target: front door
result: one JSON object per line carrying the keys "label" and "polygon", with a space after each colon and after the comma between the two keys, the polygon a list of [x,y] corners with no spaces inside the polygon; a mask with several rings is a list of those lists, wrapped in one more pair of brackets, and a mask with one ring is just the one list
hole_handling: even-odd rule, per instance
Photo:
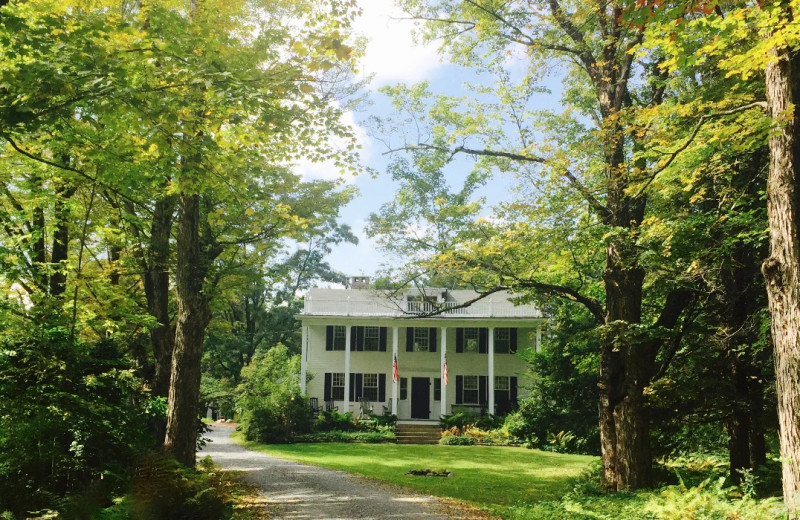
{"label": "front door", "polygon": [[430,419],[430,378],[423,378],[413,377],[411,380],[411,419]]}

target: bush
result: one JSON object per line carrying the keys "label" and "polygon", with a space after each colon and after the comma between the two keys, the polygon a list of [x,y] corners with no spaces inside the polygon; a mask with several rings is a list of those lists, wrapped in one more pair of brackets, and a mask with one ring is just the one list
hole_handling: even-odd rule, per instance
{"label": "bush", "polygon": [[247,440],[265,443],[278,443],[291,442],[296,435],[310,433],[313,423],[313,416],[307,398],[301,395],[300,388],[296,375],[299,371],[300,356],[290,356],[285,346],[277,345],[264,354],[259,351],[249,365],[242,370],[242,382],[239,388],[237,403],[241,410],[240,421],[242,430]]}
{"label": "bush", "polygon": [[448,436],[443,436],[439,441],[439,445],[475,445],[477,442],[475,438],[470,436],[462,435],[450,435]]}
{"label": "bush", "polygon": [[295,442],[311,443],[326,442],[351,442],[374,443],[391,443],[396,442],[396,437],[393,431],[385,429],[381,431],[339,431],[335,430],[331,431],[319,432],[309,434],[299,435],[295,438]]}
{"label": "bush", "polygon": [[502,426],[504,422],[504,418],[500,416],[489,415],[487,414],[482,415],[468,409],[449,415],[440,416],[440,425],[443,430],[455,427],[463,430],[468,425],[474,426],[483,430],[490,430],[498,428]]}
{"label": "bush", "polygon": [[318,432],[331,431],[355,431],[356,427],[352,412],[342,413],[335,410],[331,411],[324,411],[319,414],[314,425],[313,429]]}
{"label": "bush", "polygon": [[122,348],[109,341],[87,343],[71,337],[68,330],[55,326],[40,325],[15,335],[9,330],[0,341],[0,509],[24,517],[28,511],[48,509],[58,511],[65,517],[88,516],[97,504],[123,488],[128,483],[128,469],[135,457],[154,443],[141,426],[147,423],[150,399],[132,373]]}

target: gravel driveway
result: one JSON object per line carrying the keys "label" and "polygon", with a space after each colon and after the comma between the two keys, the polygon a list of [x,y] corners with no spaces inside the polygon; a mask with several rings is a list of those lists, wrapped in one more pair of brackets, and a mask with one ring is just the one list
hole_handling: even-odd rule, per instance
{"label": "gravel driveway", "polygon": [[262,453],[247,450],[231,441],[232,427],[216,425],[205,435],[211,440],[198,456],[210,455],[215,462],[227,470],[236,470],[246,472],[245,479],[263,490],[264,498],[272,518],[283,519],[422,519],[481,518],[465,510],[461,510],[434,497],[418,494],[342,472],[275,458]]}

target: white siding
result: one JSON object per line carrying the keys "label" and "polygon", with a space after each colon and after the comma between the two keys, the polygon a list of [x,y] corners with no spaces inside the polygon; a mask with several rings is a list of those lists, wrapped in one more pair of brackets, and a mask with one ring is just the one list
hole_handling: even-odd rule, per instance
{"label": "white siding", "polygon": [[[435,393],[433,385],[434,379],[441,377],[441,328],[437,327],[436,352],[406,352],[406,338],[409,320],[399,320],[398,362],[400,378],[408,378],[408,398],[399,401],[398,414],[399,419],[409,419],[411,414],[411,377],[430,377],[430,419],[437,420],[441,409],[440,402],[433,400]],[[324,376],[326,372],[345,372],[345,351],[325,351],[326,325],[377,325],[371,321],[338,320],[333,316],[322,321],[318,320],[308,324],[308,340],[307,371],[311,378],[307,388],[308,397],[317,397],[321,407],[324,403]],[[449,383],[446,389],[446,408],[449,414],[456,401],[456,375],[487,375],[489,354],[456,353],[456,326],[447,326],[447,355]],[[350,367],[352,373],[377,373],[386,375],[386,401],[374,404],[374,412],[379,415],[392,397],[392,338],[394,327],[389,323],[385,352],[350,351]],[[494,354],[494,376],[517,376],[519,384],[519,397],[523,398],[525,380],[521,375],[526,371],[526,363],[516,354]],[[517,327],[517,352],[534,347],[537,323],[527,327]],[[490,319],[479,323],[466,323],[470,326],[489,327]],[[350,403],[350,411],[358,412],[358,404]],[[341,401],[336,403],[340,411],[345,411]]]}

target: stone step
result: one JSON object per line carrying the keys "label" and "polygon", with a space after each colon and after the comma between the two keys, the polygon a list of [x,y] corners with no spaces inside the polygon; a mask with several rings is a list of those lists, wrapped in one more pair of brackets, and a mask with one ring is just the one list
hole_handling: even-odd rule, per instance
{"label": "stone step", "polygon": [[436,424],[396,424],[395,433],[398,444],[437,444],[441,436],[441,428]]}

